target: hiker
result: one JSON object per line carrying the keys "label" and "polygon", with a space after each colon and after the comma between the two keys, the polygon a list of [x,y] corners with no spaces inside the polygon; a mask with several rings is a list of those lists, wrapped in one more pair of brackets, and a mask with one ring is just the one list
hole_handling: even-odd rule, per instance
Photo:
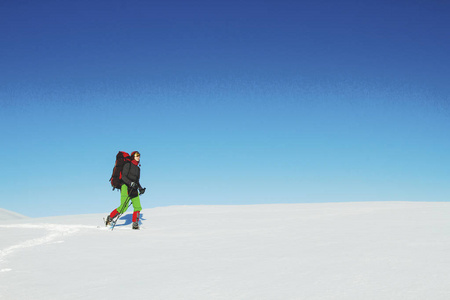
{"label": "hiker", "polygon": [[107,227],[111,223],[114,218],[120,214],[122,214],[127,210],[130,198],[134,209],[132,220],[132,229],[139,229],[139,220],[140,212],[142,209],[139,196],[140,194],[144,194],[146,188],[142,188],[139,182],[140,176],[140,154],[137,150],[131,153],[131,161],[125,163],[122,170],[121,175],[121,188],[120,186],[121,194],[121,205],[110,213],[107,217],[105,222]]}

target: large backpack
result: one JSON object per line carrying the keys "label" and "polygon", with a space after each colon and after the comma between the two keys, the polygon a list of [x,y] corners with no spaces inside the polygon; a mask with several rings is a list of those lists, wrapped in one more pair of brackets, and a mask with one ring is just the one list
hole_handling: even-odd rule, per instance
{"label": "large backpack", "polygon": [[116,156],[115,166],[114,166],[112,175],[110,179],[111,185],[113,188],[113,190],[118,189],[120,190],[122,183],[122,179],[121,181],[122,175],[122,171],[123,167],[127,162],[131,162],[132,159],[128,153],[121,151],[120,150]]}

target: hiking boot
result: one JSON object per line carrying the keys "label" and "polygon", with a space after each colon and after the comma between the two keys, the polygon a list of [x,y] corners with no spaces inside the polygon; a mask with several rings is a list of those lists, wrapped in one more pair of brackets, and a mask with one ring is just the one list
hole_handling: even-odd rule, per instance
{"label": "hiking boot", "polygon": [[112,220],[112,218],[108,215],[105,220],[105,226],[109,226],[111,224]]}
{"label": "hiking boot", "polygon": [[137,222],[133,222],[132,227],[132,229],[139,229],[139,223]]}

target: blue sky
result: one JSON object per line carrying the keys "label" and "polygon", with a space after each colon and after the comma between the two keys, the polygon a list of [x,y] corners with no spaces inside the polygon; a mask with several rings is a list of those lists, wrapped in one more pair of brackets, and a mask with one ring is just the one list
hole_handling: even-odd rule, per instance
{"label": "blue sky", "polygon": [[117,152],[139,150],[142,155],[142,185],[148,188],[141,200],[144,208],[173,205],[285,203],[355,201],[448,201],[450,176],[449,101],[450,5],[440,1],[277,1],[45,1],[2,1],[0,8],[0,118],[3,165],[0,177],[0,207],[34,217],[55,215],[109,212],[118,205],[119,193],[112,192],[108,182]]}

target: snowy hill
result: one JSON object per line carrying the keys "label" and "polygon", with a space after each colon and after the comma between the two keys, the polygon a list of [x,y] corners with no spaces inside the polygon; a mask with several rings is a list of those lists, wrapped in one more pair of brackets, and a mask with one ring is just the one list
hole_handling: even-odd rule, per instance
{"label": "snowy hill", "polygon": [[13,220],[29,218],[25,216],[5,209],[0,208],[0,222],[3,221]]}
{"label": "snowy hill", "polygon": [[242,206],[183,206],[165,207],[143,210],[142,229],[138,231],[131,230],[131,212],[125,215],[113,232],[102,226],[103,214],[0,221],[0,299],[180,299],[420,299],[450,299],[450,220],[450,203],[370,202],[366,203],[289,204]]}

